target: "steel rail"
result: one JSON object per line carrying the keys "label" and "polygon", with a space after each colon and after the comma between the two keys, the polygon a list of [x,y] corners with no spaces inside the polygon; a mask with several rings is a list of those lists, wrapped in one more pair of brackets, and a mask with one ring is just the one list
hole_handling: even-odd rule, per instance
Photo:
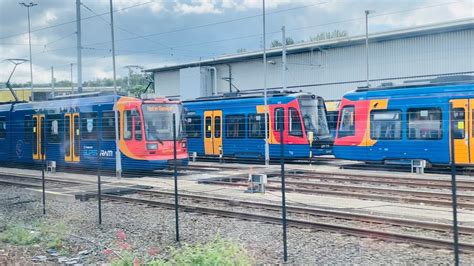
{"label": "steel rail", "polygon": [[[401,242],[408,242],[419,245],[437,248],[445,248],[450,249],[453,242],[437,239],[403,234],[397,233],[366,229],[355,227],[295,219],[287,219],[290,225],[298,227],[304,227],[353,235],[364,237],[370,237],[388,241]],[[186,211],[192,211],[201,213],[226,217],[238,218],[244,220],[249,220],[274,223],[281,223],[280,217],[243,212],[239,212],[199,206],[180,204],[180,209]],[[101,197],[110,200],[168,208],[175,208],[173,203],[151,200],[124,197],[107,194]],[[309,208],[293,206],[289,209],[293,212],[329,212],[326,210],[312,210]],[[270,204],[251,202],[240,201],[239,204],[247,204],[255,206],[263,206],[266,208],[277,208],[278,206],[274,204]],[[0,183],[30,187],[41,187],[38,184],[22,183],[0,180]],[[474,252],[474,244],[464,243],[460,243],[460,250],[466,252]],[[338,211],[338,215],[351,219],[352,214]],[[438,227],[450,228],[445,225],[432,223],[433,229],[441,229]],[[464,233],[472,233],[473,228],[461,227]],[[391,222],[395,221],[399,222],[403,219],[385,218],[381,218]],[[236,200],[222,199],[218,200],[231,202]],[[196,198],[204,198],[203,196],[191,195]],[[423,222],[418,221],[414,221],[420,226]],[[162,194],[173,194],[166,192],[158,192]],[[412,224],[413,221],[409,220],[404,221]],[[360,218],[365,215],[356,215]],[[180,194],[180,196],[192,196]],[[156,194],[156,191],[151,192]]]}
{"label": "steel rail", "polygon": [[[309,206],[302,207],[302,206],[289,205],[286,209],[290,212],[301,214],[309,214],[317,216],[331,217],[340,219],[353,220],[370,223],[387,224],[401,226],[413,227],[444,232],[451,231],[453,225],[441,223],[420,221],[411,219],[399,218],[384,216],[361,214],[335,210],[333,210]],[[186,193],[180,193],[180,197],[202,200],[209,200],[223,202],[233,206],[239,206],[256,207],[279,211],[281,210],[281,205],[270,203],[231,199],[227,198],[210,196],[197,195]],[[138,190],[137,192],[144,195],[156,196],[159,195],[173,196],[174,194],[170,192],[151,190]],[[461,233],[474,235],[474,227],[460,226],[459,228]]]}
{"label": "steel rail", "polygon": [[[363,237],[369,237],[388,241],[410,243],[435,248],[442,248],[451,249],[454,244],[450,241],[437,239],[403,234],[390,232],[386,232],[361,228],[326,223],[288,218],[287,220],[289,225],[297,227],[302,227],[333,232]],[[211,215],[215,215],[240,219],[272,223],[277,224],[281,223],[281,217],[258,214],[244,212],[240,212],[194,205],[190,205],[180,204],[179,206],[181,211],[194,212]],[[159,207],[170,209],[174,208],[174,203],[153,200],[132,198],[112,195],[103,195],[104,199],[115,201]],[[460,250],[464,252],[474,252],[474,244],[466,243],[459,243]]]}
{"label": "steel rail", "polygon": [[[363,193],[348,191],[329,190],[319,189],[311,189],[294,187],[290,187],[285,188],[289,191],[311,194],[318,194],[333,195],[368,199],[389,200],[398,202],[403,201],[403,202],[431,204],[437,206],[451,206],[451,201],[447,200],[432,199],[436,196],[443,196],[448,199],[448,194],[426,192],[425,195],[429,195],[430,199],[426,198],[406,197],[405,195],[411,195],[408,190],[404,195],[397,196],[382,194],[371,194],[370,192],[376,191],[380,192],[379,188],[373,188],[362,190]],[[248,183],[236,182],[230,182],[211,180],[201,180],[200,183],[221,185],[228,186],[236,186],[247,187]],[[460,208],[465,208],[474,209],[474,202],[468,202],[465,201],[457,203]],[[265,188],[274,191],[279,191],[281,187],[269,185]],[[395,190],[385,189],[385,192],[398,192]],[[459,196],[459,199],[462,200],[463,196]],[[346,186],[346,188],[351,188],[350,186]]]}
{"label": "steel rail", "polygon": [[[353,182],[360,181],[370,183],[396,184],[411,185],[421,185],[436,188],[450,188],[451,184],[449,179],[419,178],[388,176],[380,176],[360,175],[354,174],[332,173],[313,172],[295,173],[288,172],[287,176],[291,178],[306,179],[331,180],[336,181],[344,181]],[[474,181],[457,181],[457,188],[474,189]],[[278,176],[280,174],[276,172],[268,175]]]}

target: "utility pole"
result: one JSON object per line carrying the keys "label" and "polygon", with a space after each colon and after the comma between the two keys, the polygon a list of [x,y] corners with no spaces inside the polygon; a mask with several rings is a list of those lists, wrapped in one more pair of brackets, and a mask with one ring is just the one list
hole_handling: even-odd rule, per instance
{"label": "utility pole", "polygon": [[265,165],[268,166],[269,164],[269,149],[268,136],[269,138],[268,131],[268,112],[267,91],[267,75],[266,42],[266,31],[265,10],[265,0],[262,0],[263,4],[263,58],[263,76],[264,82],[263,80],[264,92],[264,111],[265,133]]}
{"label": "utility pole", "polygon": [[74,90],[73,79],[73,63],[71,63],[70,66],[70,72],[71,88],[71,95],[74,94]]}
{"label": "utility pole", "polygon": [[[283,246],[284,260],[285,264],[288,260],[287,241],[287,235],[286,200],[285,181],[284,158],[284,148],[283,137],[284,131],[283,127],[280,127],[281,155],[280,153],[281,171],[281,181],[282,203],[282,213],[283,235]],[[286,54],[286,37],[285,26],[282,26],[281,31],[282,29],[282,86],[283,90],[286,90],[287,84],[287,77],[286,59],[287,61]]]}
{"label": "utility pole", "polygon": [[55,96],[55,83],[54,72],[54,68],[52,65],[51,70],[51,81],[52,95],[53,99]]}
{"label": "utility pole", "polygon": [[282,29],[282,41],[283,39],[282,46],[282,85],[283,91],[285,91],[287,87],[287,59],[286,40],[286,35],[285,26],[282,26],[281,31]]}
{"label": "utility pole", "polygon": [[77,89],[78,93],[82,93],[83,92],[82,87],[82,51],[81,38],[82,40],[81,31],[81,14],[80,10],[81,6],[81,2],[80,0],[76,0],[76,17],[77,37]]}
{"label": "utility pole", "polygon": [[368,36],[368,15],[373,13],[376,11],[370,10],[365,10],[365,15],[366,37],[365,41],[366,49],[366,84],[368,88],[370,86],[369,81],[369,55]]}
{"label": "utility pole", "polygon": [[33,78],[33,68],[32,64],[33,64],[32,58],[31,39],[31,35],[30,16],[30,8],[35,6],[38,4],[31,2],[28,4],[21,2],[20,5],[26,7],[28,11],[28,27],[29,45],[29,49],[30,73],[30,82],[31,96],[31,100],[34,101],[34,97]]}
{"label": "utility pole", "polygon": [[121,179],[122,174],[121,153],[119,147],[119,127],[117,101],[117,97],[116,72],[115,49],[114,27],[113,16],[113,0],[110,0],[110,13],[111,29],[112,51],[113,74],[114,99],[114,103],[115,125],[115,135],[116,151],[115,155],[116,159],[116,177]]}

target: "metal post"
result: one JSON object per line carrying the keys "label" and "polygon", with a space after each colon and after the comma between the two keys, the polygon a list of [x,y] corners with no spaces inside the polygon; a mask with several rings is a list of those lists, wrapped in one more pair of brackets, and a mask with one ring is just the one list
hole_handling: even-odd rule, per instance
{"label": "metal post", "polygon": [[77,37],[77,89],[78,93],[82,93],[83,92],[82,87],[82,52],[81,37],[82,39],[81,32],[81,11],[80,13],[81,2],[80,0],[76,0],[76,17]]}
{"label": "metal post", "polygon": [[54,99],[55,95],[55,83],[54,72],[54,68],[52,65],[51,70],[51,82],[52,96]]}
{"label": "metal post", "polygon": [[119,147],[119,128],[117,100],[117,95],[116,72],[115,49],[114,37],[114,33],[113,10],[113,0],[110,0],[110,12],[111,28],[112,50],[113,73],[114,100],[115,127],[115,132],[116,154],[115,159],[116,157],[116,177],[121,178],[122,174],[121,153]]}
{"label": "metal post", "polygon": [[131,91],[131,85],[130,80],[132,73],[132,71],[130,67],[129,69],[127,82],[128,90]]}
{"label": "metal post", "polygon": [[22,3],[18,3],[22,6],[27,7],[28,19],[28,27],[29,45],[29,49],[30,73],[30,78],[31,84],[30,82],[31,96],[31,100],[34,101],[34,96],[33,77],[33,68],[32,57],[31,38],[31,34],[30,15],[30,8],[35,6],[38,4],[30,2],[29,4],[25,4],[23,1]]}
{"label": "metal post", "polygon": [[100,147],[101,143],[100,142],[100,137],[101,136],[97,135],[97,143],[96,141],[97,148],[96,146],[97,154],[97,172],[98,192],[98,220],[99,224],[102,224],[102,209],[101,200],[102,196],[101,185],[101,166]]}
{"label": "metal post", "polygon": [[285,170],[284,149],[284,132],[283,127],[284,126],[280,125],[280,153],[281,175],[281,182],[282,204],[282,213],[283,235],[283,246],[284,258],[284,262],[287,262],[288,258],[287,249],[287,230],[286,209],[286,196],[285,189],[286,191],[285,184]]}
{"label": "metal post", "polygon": [[179,216],[178,207],[179,209],[178,200],[178,185],[177,164],[177,147],[176,142],[177,144],[176,131],[176,114],[173,114],[173,132],[174,162],[174,187],[175,207],[175,219],[176,237],[176,241],[178,242],[180,241],[179,230]]}
{"label": "metal post", "polygon": [[366,50],[366,77],[367,87],[369,87],[369,54],[368,37],[368,15],[374,12],[374,11],[369,10],[365,10],[365,16],[366,36],[365,40]]}
{"label": "metal post", "polygon": [[268,129],[268,113],[267,92],[267,75],[266,42],[266,31],[265,10],[265,0],[262,0],[263,4],[263,58],[263,76],[264,82],[263,80],[264,92],[264,110],[265,132],[265,165],[269,166],[269,160],[270,160],[269,156]]}
{"label": "metal post", "polygon": [[459,266],[459,243],[458,236],[457,201],[457,196],[456,173],[456,169],[454,137],[454,125],[452,122],[454,117],[453,113],[453,106],[451,103],[450,109],[451,125],[450,136],[451,158],[451,166],[450,164],[451,172],[451,178],[452,198],[452,202],[453,224],[453,244],[454,254],[455,266]]}
{"label": "metal post", "polygon": [[42,121],[41,117],[37,117],[40,125],[39,129],[41,133],[40,138],[40,147],[41,151],[42,167],[42,195],[43,211],[43,215],[47,214],[46,213],[46,204],[45,185],[45,175],[46,163],[45,159],[46,151],[45,153],[46,145],[46,131],[45,133],[46,126],[43,124],[47,121],[44,118]]}
{"label": "metal post", "polygon": [[73,63],[71,63],[70,66],[70,72],[71,88],[71,94],[74,94],[73,79]]}
{"label": "metal post", "polygon": [[286,44],[286,37],[285,26],[282,26],[281,31],[282,29],[282,86],[283,90],[286,90],[287,86],[287,69]]}

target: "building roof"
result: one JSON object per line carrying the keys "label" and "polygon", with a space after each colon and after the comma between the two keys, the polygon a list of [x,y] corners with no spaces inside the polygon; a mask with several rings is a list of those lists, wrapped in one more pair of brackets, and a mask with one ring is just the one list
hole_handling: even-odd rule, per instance
{"label": "building roof", "polygon": [[[400,29],[369,34],[369,41],[374,42],[385,41],[395,39],[399,39],[432,34],[457,31],[474,28],[474,19],[469,18],[440,23],[430,24]],[[262,50],[222,56],[210,59],[175,65],[146,69],[145,72],[160,72],[191,67],[206,66],[243,61],[246,60],[262,58],[263,54]],[[321,41],[300,43],[287,46],[287,54],[306,52],[316,49],[324,49],[361,44],[365,43],[365,35],[360,35],[356,36],[350,36]],[[268,57],[275,56],[280,56],[282,51],[282,47],[271,48],[266,51]]]}

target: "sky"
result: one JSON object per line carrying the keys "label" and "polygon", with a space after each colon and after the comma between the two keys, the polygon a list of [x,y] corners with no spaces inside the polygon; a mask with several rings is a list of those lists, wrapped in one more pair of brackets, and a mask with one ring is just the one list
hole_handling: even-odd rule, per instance
{"label": "sky", "polygon": [[[235,53],[240,49],[251,51],[262,49],[262,0],[113,0],[117,77],[127,76],[126,65],[138,65],[149,68],[197,61]],[[266,40],[268,48],[272,40],[281,40],[280,27],[285,26],[287,30],[286,35],[297,41],[308,40],[311,36],[336,30],[346,31],[350,37],[365,34],[364,9],[373,11],[369,18],[369,32],[377,32],[474,17],[474,0],[270,0],[266,0]],[[38,5],[31,8],[31,34],[34,83],[50,83],[52,66],[57,80],[70,80],[70,63],[77,63],[76,0],[31,0]],[[83,81],[113,77],[112,64],[109,0],[81,0],[81,9]],[[17,0],[0,0],[0,82],[5,82],[14,66],[4,59],[12,58],[29,59],[27,8],[20,6]],[[29,61],[17,68],[11,83],[30,82]],[[73,65],[73,81],[77,80],[76,65]]]}

